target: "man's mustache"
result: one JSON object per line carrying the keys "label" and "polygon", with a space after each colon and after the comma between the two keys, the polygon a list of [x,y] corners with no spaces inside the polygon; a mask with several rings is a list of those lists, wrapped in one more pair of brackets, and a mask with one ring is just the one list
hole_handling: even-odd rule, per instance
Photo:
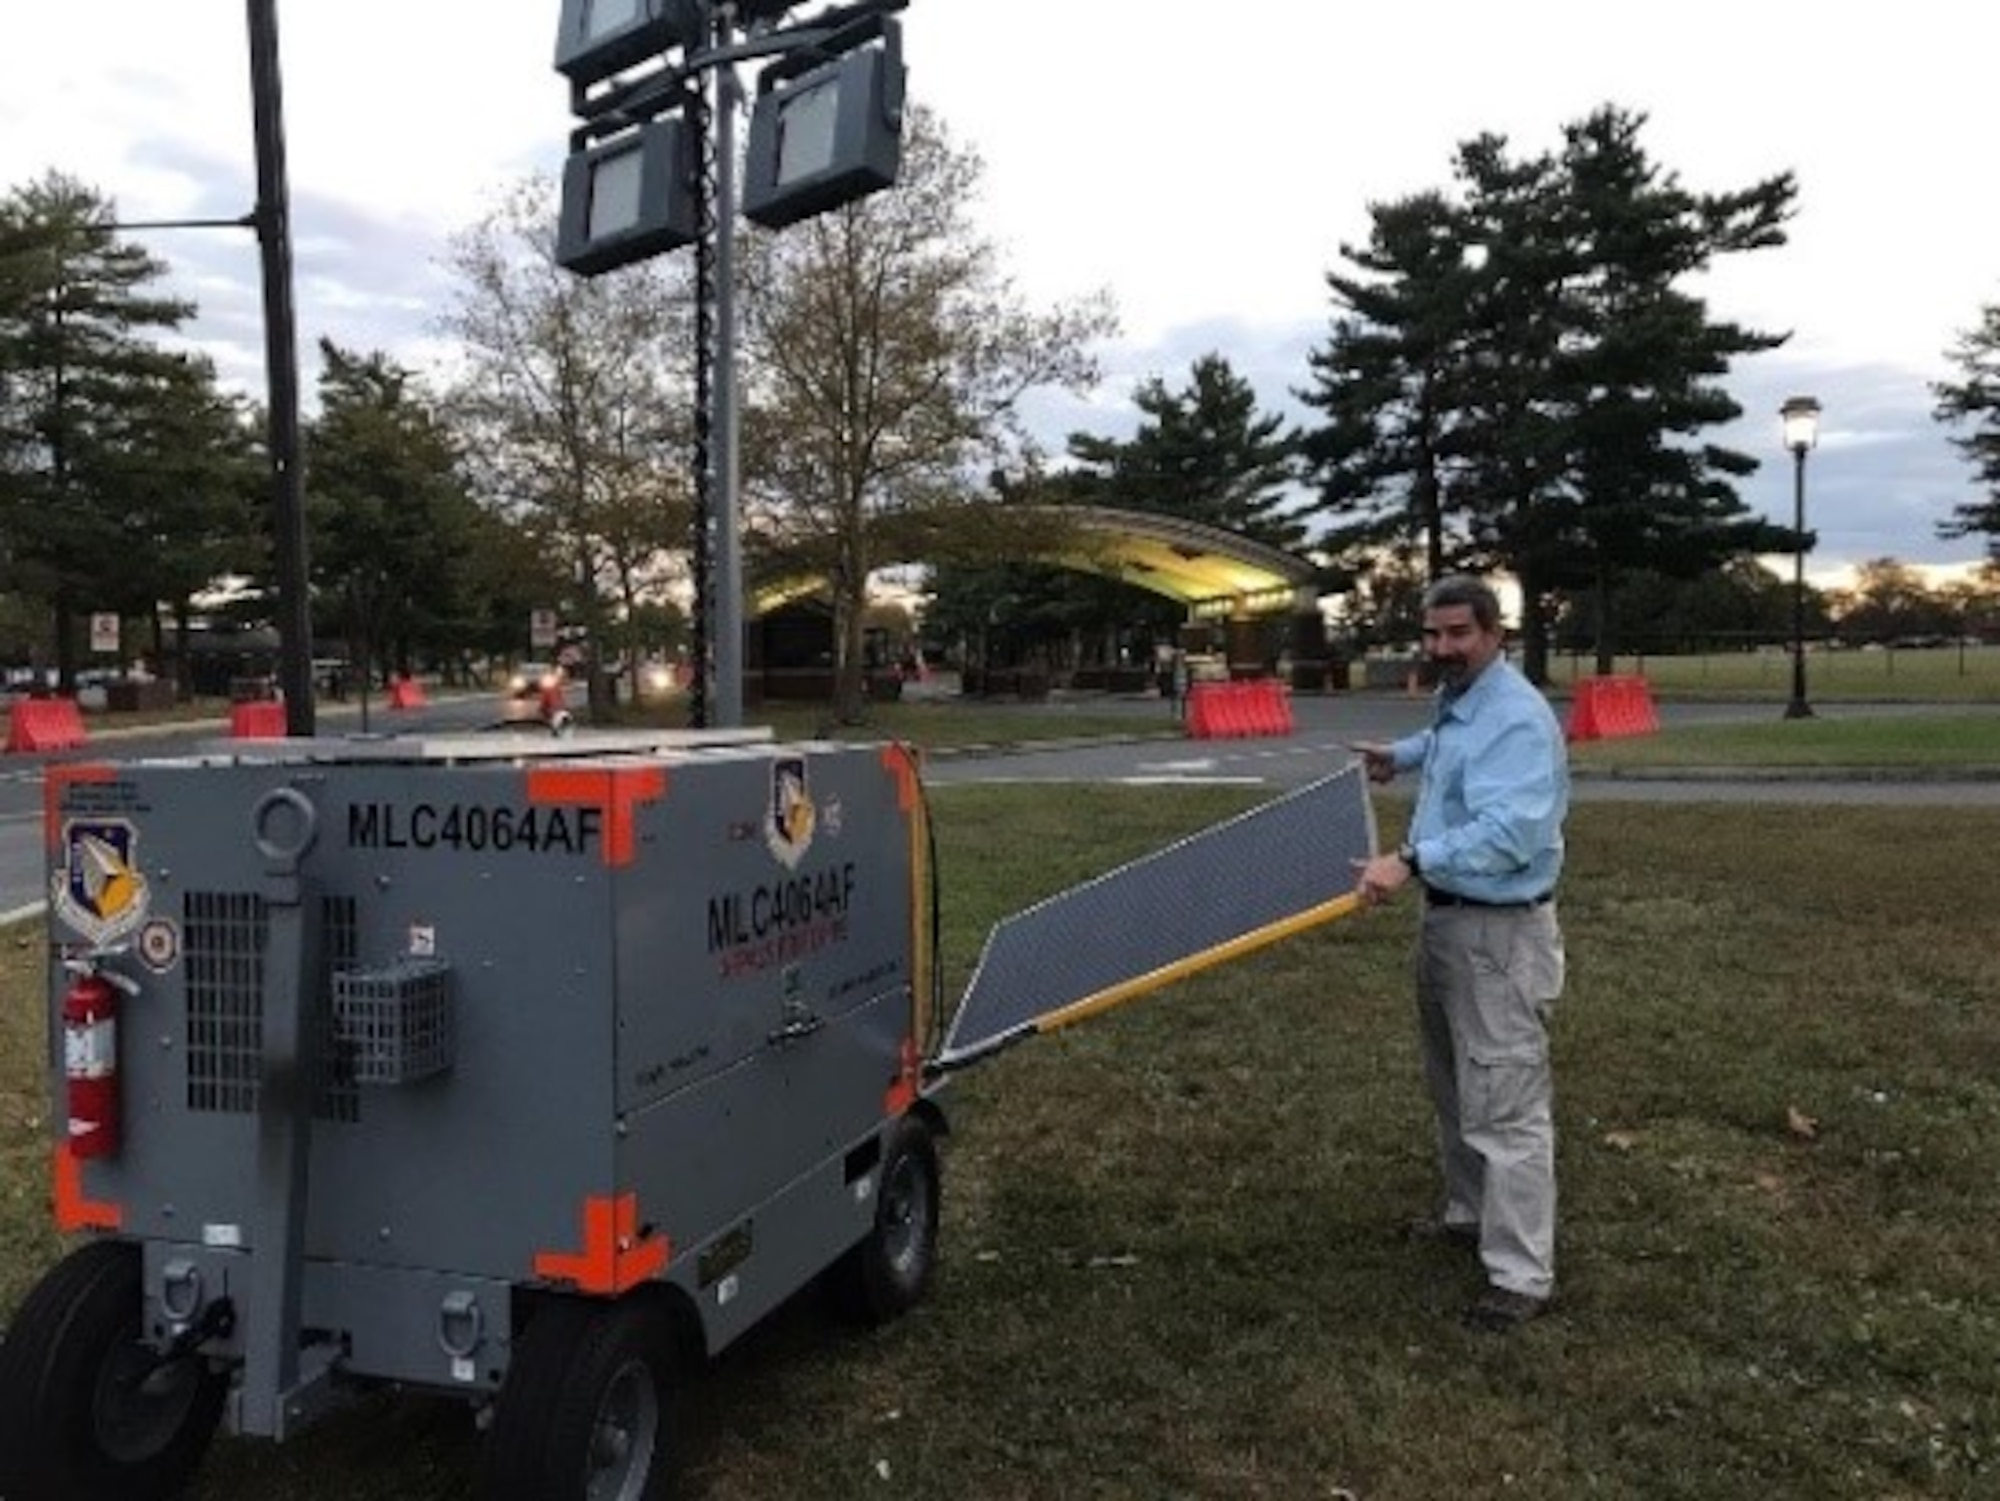
{"label": "man's mustache", "polygon": [[1469,665],[1465,658],[1456,656],[1448,657],[1425,656],[1419,666],[1418,679],[1421,686],[1434,687],[1445,680],[1454,669],[1462,670]]}

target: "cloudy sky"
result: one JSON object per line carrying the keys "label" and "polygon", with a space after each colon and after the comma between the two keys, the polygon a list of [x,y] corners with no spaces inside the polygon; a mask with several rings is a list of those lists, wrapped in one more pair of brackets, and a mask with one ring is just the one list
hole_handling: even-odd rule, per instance
{"label": "cloudy sky", "polygon": [[[1767,460],[1741,491],[1753,509],[1789,522],[1793,483],[1775,412],[1786,395],[1815,394],[1825,406],[1822,440],[1806,471],[1816,577],[1876,556],[1938,564],[1977,558],[1977,544],[1937,540],[1936,523],[1974,495],[1972,474],[1931,416],[1930,382],[1953,374],[1945,353],[2000,295],[2000,215],[1978,174],[2000,11],[1920,0],[1860,16],[1730,0],[1615,6],[1571,0],[1411,0],[1381,7],[1289,0],[1242,8],[1155,0],[913,0],[903,19],[912,90],[985,160],[984,194],[973,210],[1031,303],[1111,291],[1123,320],[1104,388],[1087,404],[1046,403],[1039,414],[1053,447],[1067,430],[1129,431],[1128,389],[1151,374],[1181,385],[1193,358],[1217,350],[1255,384],[1267,408],[1305,417],[1292,395],[1330,316],[1323,275],[1368,234],[1368,205],[1447,184],[1454,146],[1479,132],[1504,133],[1521,155],[1557,145],[1561,127],[1606,102],[1649,116],[1641,144],[1693,191],[1730,192],[1789,169],[1801,188],[1789,245],[1726,263],[1694,286],[1718,315],[1793,337],[1784,348],[1744,362],[1730,383],[1747,416],[1722,438]],[[308,360],[320,335],[424,365],[437,353],[431,322],[451,291],[437,263],[445,241],[527,173],[557,169],[568,129],[566,85],[550,68],[558,0],[278,0],[302,349]],[[28,6],[15,0],[0,23],[0,187],[59,167],[113,197],[125,220],[235,217],[255,198],[244,5],[238,0],[117,0]],[[231,379],[262,392],[256,242],[242,230],[175,230],[145,236],[204,312],[195,334]]]}

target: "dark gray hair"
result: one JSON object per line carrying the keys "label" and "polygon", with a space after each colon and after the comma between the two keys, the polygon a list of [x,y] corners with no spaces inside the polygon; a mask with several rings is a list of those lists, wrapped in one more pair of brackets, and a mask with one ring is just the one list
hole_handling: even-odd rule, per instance
{"label": "dark gray hair", "polygon": [[1421,601],[1424,609],[1464,606],[1470,607],[1475,621],[1484,632],[1500,628],[1501,608],[1497,592],[1481,579],[1462,574],[1444,576],[1430,583]]}

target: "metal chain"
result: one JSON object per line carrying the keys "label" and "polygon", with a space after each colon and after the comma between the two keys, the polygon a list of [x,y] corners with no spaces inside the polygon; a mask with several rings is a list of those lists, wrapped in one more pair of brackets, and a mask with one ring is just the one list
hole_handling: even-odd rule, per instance
{"label": "metal chain", "polygon": [[698,142],[695,190],[700,208],[699,234],[695,247],[695,329],[694,456],[695,500],[691,552],[694,593],[692,620],[692,665],[688,717],[691,728],[707,728],[713,608],[712,528],[717,509],[717,478],[713,440],[713,412],[719,321],[718,316],[717,239],[719,230],[717,160],[708,80],[690,80],[686,121]]}

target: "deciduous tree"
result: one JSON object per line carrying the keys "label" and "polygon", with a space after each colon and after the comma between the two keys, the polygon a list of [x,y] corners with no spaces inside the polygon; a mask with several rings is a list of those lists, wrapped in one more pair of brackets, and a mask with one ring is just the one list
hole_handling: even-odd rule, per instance
{"label": "deciduous tree", "polygon": [[[691,518],[692,397],[689,376],[692,342],[684,271],[671,261],[644,262],[595,278],[576,277],[554,262],[554,200],[551,184],[539,177],[520,184],[493,213],[454,239],[447,258],[460,283],[442,327],[460,342],[463,363],[448,402],[466,469],[482,502],[536,534],[560,566],[573,624],[582,626],[600,663],[615,615],[629,612],[673,583],[687,548]],[[610,684],[601,670],[590,673],[592,709],[607,705]]]}
{"label": "deciduous tree", "polygon": [[954,144],[936,115],[917,107],[907,114],[902,178],[896,187],[775,232],[748,234],[743,245],[744,478],[751,505],[745,549],[765,572],[825,577],[833,593],[837,636],[836,713],[857,718],[863,697],[863,634],[868,577],[878,566],[936,556],[941,547],[990,548],[976,505],[988,469],[1018,455],[1027,441],[1020,405],[1041,387],[1087,388],[1098,376],[1091,345],[1114,330],[1108,301],[1100,297],[1038,311],[1027,307],[1004,276],[998,249],[974,230],[970,206],[983,169],[977,154]]}

